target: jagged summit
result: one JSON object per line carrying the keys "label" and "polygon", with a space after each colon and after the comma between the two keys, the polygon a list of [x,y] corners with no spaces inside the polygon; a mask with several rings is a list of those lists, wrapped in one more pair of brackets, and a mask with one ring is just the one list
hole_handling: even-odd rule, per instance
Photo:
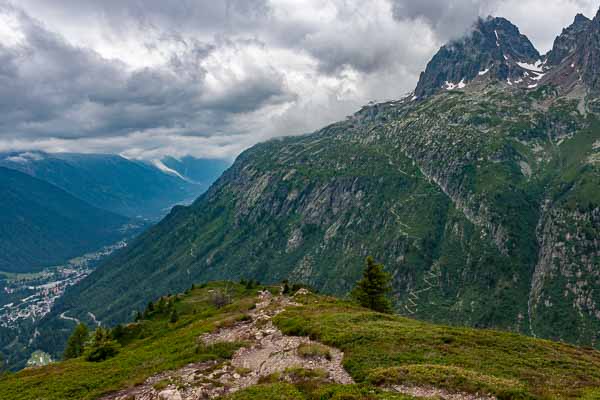
{"label": "jagged summit", "polygon": [[539,84],[549,84],[561,90],[562,94],[577,90],[593,94],[600,90],[600,10],[592,21],[579,13],[575,18],[573,24],[563,30],[561,34],[556,38],[551,51],[546,55],[547,63],[549,69],[547,75]]}
{"label": "jagged summit", "polygon": [[445,90],[461,89],[471,82],[482,82],[497,81],[509,87],[530,90],[549,83],[560,89],[563,93],[583,87],[587,90],[596,91],[600,90],[600,10],[592,21],[581,13],[576,15],[572,24],[564,29],[556,39],[551,50],[542,57],[526,36],[520,33],[518,28],[505,18],[493,17],[478,20],[469,34],[463,38],[449,43],[441,47],[421,75],[415,91],[416,98],[423,98]]}
{"label": "jagged summit", "polygon": [[574,20],[574,24],[576,24],[584,22],[588,22],[591,20],[584,15],[585,14],[579,13],[575,16]]}
{"label": "jagged summit", "polygon": [[577,44],[581,42],[582,37],[590,26],[592,21],[582,14],[577,14],[572,24],[563,30],[561,34],[555,39],[553,46],[546,56],[547,62],[548,65],[553,66],[559,65],[562,61],[576,50]]}
{"label": "jagged summit", "polygon": [[600,90],[600,9],[595,17],[591,22],[579,41],[576,51],[575,63],[579,69],[582,79],[590,89],[596,91]]}
{"label": "jagged summit", "polygon": [[527,77],[529,70],[540,71],[540,54],[526,36],[520,33],[519,29],[505,18],[492,17],[485,19],[479,19],[468,36],[444,45],[432,59],[425,70],[421,75],[415,91],[415,96],[422,97],[437,93],[438,91],[464,87],[468,82],[478,79],[518,80]]}

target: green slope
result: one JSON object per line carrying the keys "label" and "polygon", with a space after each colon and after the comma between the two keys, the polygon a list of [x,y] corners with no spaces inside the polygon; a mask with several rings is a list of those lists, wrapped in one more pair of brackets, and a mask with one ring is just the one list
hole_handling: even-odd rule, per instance
{"label": "green slope", "polygon": [[[596,115],[579,113],[577,100],[568,101],[548,90],[508,90],[493,83],[472,90],[445,92],[418,102],[407,100],[365,107],[352,117],[308,136],[282,139],[260,144],[242,154],[216,184],[190,207],[176,207],[168,217],[66,294],[55,313],[68,309],[84,318],[89,310],[108,323],[125,320],[151,298],[164,292],[184,289],[188,282],[241,277],[273,282],[284,279],[306,282],[329,293],[345,294],[361,272],[360,260],[371,253],[393,274],[396,310],[402,314],[440,322],[506,329],[587,344],[595,343],[600,324],[596,316],[600,302],[593,267],[598,264],[597,250],[600,225],[599,164],[591,161],[599,149],[591,145],[600,139]],[[547,260],[560,242],[565,246],[564,256],[551,262]],[[569,229],[577,241],[562,242]],[[569,270],[564,277],[547,269]]]}
{"label": "green slope", "polygon": [[31,272],[50,265],[54,265],[116,241],[125,235],[120,229],[129,219],[92,206],[60,189],[45,182],[16,171],[0,167],[0,233],[0,271],[11,272]]}
{"label": "green slope", "polygon": [[473,31],[441,48],[421,76],[414,95],[397,101],[366,106],[354,115],[309,135],[261,143],[243,153],[222,177],[190,207],[178,208],[124,251],[66,294],[53,316],[67,309],[83,319],[89,310],[108,324],[124,320],[155,295],[184,288],[189,281],[249,278],[270,282],[286,279],[304,282],[329,293],[346,294],[360,273],[360,260],[371,254],[392,273],[395,310],[404,315],[442,323],[497,328],[586,345],[598,345],[600,337],[600,94],[596,80],[600,50],[592,39],[600,36],[600,13],[591,21],[581,16],[557,38],[547,64],[515,25],[502,18],[479,19]]}
{"label": "green slope", "polygon": [[[600,386],[600,352],[509,333],[436,325],[396,316],[375,313],[333,298],[310,294],[293,297],[301,306],[287,306],[284,312],[276,316],[274,322],[285,334],[307,336],[344,351],[343,365],[356,381],[355,385],[334,385],[325,383],[319,375],[303,372],[296,381],[280,381],[279,374],[263,380],[262,384],[232,395],[232,399],[402,399],[406,397],[384,391],[389,385],[400,384],[440,388],[451,392],[488,393],[503,399],[557,399],[592,398]],[[190,290],[183,295],[167,297],[179,314],[177,323],[169,323],[169,313],[156,311],[143,321],[127,325],[118,335],[122,347],[118,355],[100,363],[87,362],[82,358],[26,370],[0,378],[0,397],[18,400],[37,399],[91,399],[118,389],[131,388],[153,375],[165,370],[179,368],[191,362],[217,359],[217,364],[225,362],[242,343],[219,342],[209,347],[199,345],[198,337],[204,333],[245,323],[257,299],[257,290],[230,283],[214,283]],[[214,308],[211,293],[225,288],[232,294],[233,303],[219,309]],[[154,387],[163,388],[168,385],[159,380]]]}

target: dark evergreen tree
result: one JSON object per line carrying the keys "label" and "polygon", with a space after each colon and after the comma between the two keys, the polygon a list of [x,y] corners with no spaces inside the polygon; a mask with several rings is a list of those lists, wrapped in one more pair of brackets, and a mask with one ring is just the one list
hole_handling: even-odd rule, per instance
{"label": "dark evergreen tree", "polygon": [[366,260],[366,265],[362,278],[357,283],[351,294],[354,299],[363,306],[379,312],[383,312],[387,313],[391,312],[391,303],[387,296],[391,289],[391,278],[389,273],[385,272],[382,264],[377,264],[370,255]]}
{"label": "dark evergreen tree", "polygon": [[172,323],[176,323],[178,321],[179,317],[177,312],[176,309],[174,309],[171,314],[170,317],[170,322]]}
{"label": "dark evergreen tree", "polygon": [[152,313],[154,313],[155,308],[153,303],[154,302],[150,301],[147,306],[143,314],[144,319],[148,318]]}
{"label": "dark evergreen tree", "polygon": [[159,301],[157,303],[157,307],[156,305],[157,312],[161,314],[164,313],[164,312],[166,308],[166,302],[164,297],[160,297]]}
{"label": "dark evergreen tree", "polygon": [[284,283],[282,293],[283,295],[287,295],[290,294],[291,290],[287,280],[285,280]]}
{"label": "dark evergreen tree", "polygon": [[79,323],[74,329],[72,333],[67,342],[67,344],[63,354],[63,359],[69,359],[79,357],[84,353],[85,345],[88,339],[89,333],[88,329],[85,324]]}
{"label": "dark evergreen tree", "polygon": [[124,326],[120,324],[118,324],[112,329],[111,333],[111,337],[116,340],[119,341],[125,336],[126,332],[126,330]]}

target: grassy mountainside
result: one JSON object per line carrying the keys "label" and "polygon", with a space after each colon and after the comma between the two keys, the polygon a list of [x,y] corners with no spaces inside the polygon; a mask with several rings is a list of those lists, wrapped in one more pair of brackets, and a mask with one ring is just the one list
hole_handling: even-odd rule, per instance
{"label": "grassy mountainside", "polygon": [[[306,336],[344,351],[343,365],[356,383],[347,385],[328,383],[321,371],[295,369],[263,378],[258,386],[253,386],[231,395],[230,399],[406,399],[411,398],[389,390],[394,386],[439,388],[448,392],[485,393],[504,399],[557,399],[596,398],[600,384],[600,352],[509,333],[435,325],[397,316],[376,313],[337,299],[308,293],[291,297],[283,311],[275,316],[273,322],[284,334]],[[228,363],[235,350],[249,344],[235,341],[218,341],[209,346],[203,345],[199,338],[204,333],[248,324],[257,300],[257,290],[230,283],[213,283],[187,291],[184,295],[165,297],[180,316],[176,322],[170,322],[169,312],[154,311],[146,319],[119,329],[120,352],[113,358],[97,363],[80,358],[15,373],[0,378],[0,398],[20,400],[35,399],[92,399],[122,389],[132,388],[162,371],[180,368],[189,363],[212,362],[210,372]],[[195,383],[179,383],[164,378],[153,381],[154,397],[162,390],[209,384],[198,369]],[[233,303],[217,309],[212,294],[227,289]],[[238,368],[238,374],[249,373]]]}
{"label": "grassy mountainside", "polygon": [[0,233],[0,271],[13,272],[29,272],[58,263],[116,241],[123,237],[125,233],[120,229],[128,223],[129,219],[92,206],[62,190],[45,182],[16,171],[0,167]]}
{"label": "grassy mountainside", "polygon": [[246,277],[275,282],[284,278],[308,283],[330,293],[345,294],[361,272],[360,260],[372,253],[393,274],[396,310],[403,314],[440,322],[501,328],[579,343],[595,343],[598,330],[596,276],[600,230],[600,176],[596,160],[600,138],[596,115],[579,113],[577,100],[565,101],[549,89],[509,91],[493,83],[467,90],[444,92],[422,101],[405,100],[366,107],[352,117],[308,136],[266,142],[246,151],[212,188],[189,208],[177,207],[169,216],[67,294],[57,312],[66,308],[83,317],[90,310],[109,323],[123,320],[160,292],[182,290],[190,279],[200,281]]}

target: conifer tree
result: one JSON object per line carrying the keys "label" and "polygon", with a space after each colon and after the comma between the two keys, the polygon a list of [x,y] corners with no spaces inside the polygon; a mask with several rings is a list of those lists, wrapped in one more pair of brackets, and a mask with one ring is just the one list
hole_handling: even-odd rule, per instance
{"label": "conifer tree", "polygon": [[82,355],[84,351],[86,342],[88,339],[89,333],[88,329],[85,324],[79,323],[74,329],[71,335],[68,340],[66,347],[63,354],[63,359],[69,359],[78,357]]}
{"label": "conifer tree", "polygon": [[170,322],[172,323],[176,323],[178,321],[179,317],[177,312],[174,308],[170,316]]}
{"label": "conifer tree", "polygon": [[118,324],[112,329],[110,333],[112,339],[119,341],[124,337],[126,333],[126,329],[122,324]]}
{"label": "conifer tree", "polygon": [[363,306],[371,309],[375,311],[389,313],[391,312],[391,304],[386,295],[391,291],[391,279],[390,274],[384,271],[382,264],[377,264],[371,256],[366,258],[366,264],[362,279],[357,282],[355,287],[351,293],[351,297]]}
{"label": "conifer tree", "polygon": [[153,303],[151,300],[144,311],[143,315],[144,319],[146,319],[151,316],[154,312],[155,308]]}
{"label": "conifer tree", "polygon": [[157,306],[156,308],[158,312],[159,313],[163,313],[165,310],[166,306],[166,302],[164,297],[160,297],[159,301],[157,302]]}
{"label": "conifer tree", "polygon": [[289,285],[287,280],[285,280],[284,283],[283,287],[282,294],[286,295],[290,294],[291,290],[290,286]]}

